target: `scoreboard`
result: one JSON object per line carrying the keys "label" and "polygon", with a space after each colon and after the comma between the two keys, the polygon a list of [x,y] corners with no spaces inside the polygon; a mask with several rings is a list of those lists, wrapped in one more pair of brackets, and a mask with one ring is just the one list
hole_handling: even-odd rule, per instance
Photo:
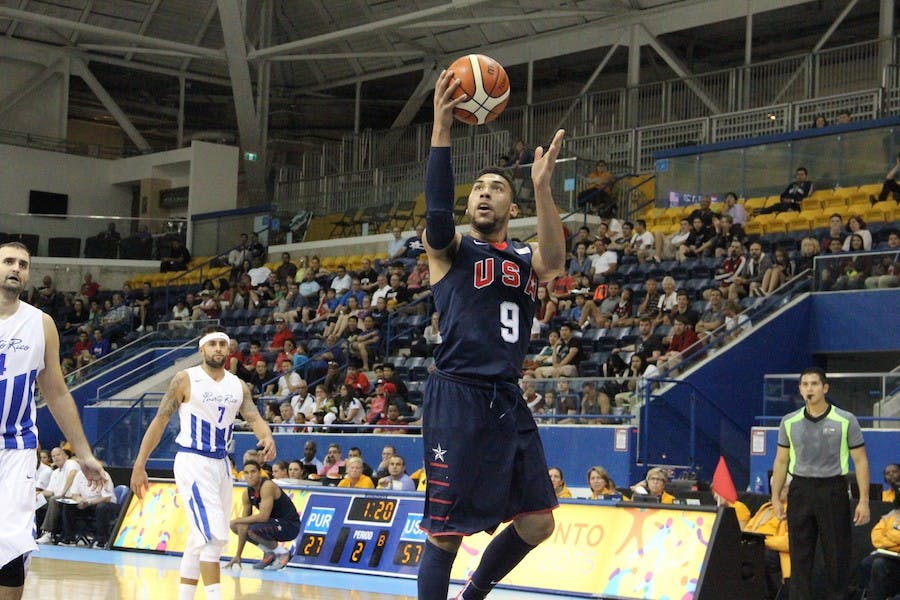
{"label": "scoreboard", "polygon": [[290,564],[305,567],[369,573],[389,574],[412,578],[416,576],[426,537],[418,526],[421,519],[423,501],[420,493],[407,496],[395,493],[390,495],[372,494],[358,495],[342,489],[340,493],[312,492],[308,497],[301,521],[301,529]]}

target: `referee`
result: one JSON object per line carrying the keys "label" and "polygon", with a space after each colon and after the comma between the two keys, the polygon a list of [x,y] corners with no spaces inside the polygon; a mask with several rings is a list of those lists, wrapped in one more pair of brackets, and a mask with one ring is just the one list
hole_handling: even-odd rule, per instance
{"label": "referee", "polygon": [[777,516],[784,519],[784,509],[780,496],[788,472],[794,477],[789,489],[787,511],[791,567],[790,600],[811,600],[813,563],[817,542],[821,544],[830,600],[844,600],[850,572],[851,543],[850,504],[846,475],[849,471],[849,457],[853,459],[860,496],[852,522],[859,526],[869,522],[869,466],[861,430],[855,415],[830,404],[824,397],[829,388],[824,370],[812,366],[801,373],[799,388],[806,407],[785,415],[779,425],[778,447],[773,467],[772,504]]}

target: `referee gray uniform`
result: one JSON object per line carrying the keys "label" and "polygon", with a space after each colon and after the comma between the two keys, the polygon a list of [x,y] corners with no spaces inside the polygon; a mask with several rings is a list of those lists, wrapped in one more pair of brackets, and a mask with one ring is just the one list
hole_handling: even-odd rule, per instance
{"label": "referee gray uniform", "polygon": [[791,566],[790,600],[812,600],[812,570],[817,540],[821,543],[830,598],[843,600],[850,573],[852,518],[846,475],[849,471],[850,450],[864,446],[861,429],[856,418],[852,413],[830,405],[825,413],[813,419],[804,408],[784,416],[779,426],[778,445],[789,450],[788,472],[794,477],[789,489],[787,512]]}

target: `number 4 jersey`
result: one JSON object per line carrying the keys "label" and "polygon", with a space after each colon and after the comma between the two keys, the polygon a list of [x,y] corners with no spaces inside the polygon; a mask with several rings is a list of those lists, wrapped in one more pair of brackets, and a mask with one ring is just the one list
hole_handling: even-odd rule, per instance
{"label": "number 4 jersey", "polygon": [[44,367],[45,342],[42,312],[32,306],[20,301],[16,313],[0,323],[0,397],[2,401],[2,423],[3,449],[33,449],[37,447],[36,414],[34,400],[34,386],[37,375]]}
{"label": "number 4 jersey", "polygon": [[435,348],[435,362],[438,369],[451,374],[482,379],[500,379],[512,381],[519,377],[529,342],[535,307],[537,281],[532,268],[532,248],[527,244],[512,240],[493,245],[464,234],[451,267],[445,276],[432,286],[436,309],[440,313],[439,328],[443,342]]}
{"label": "number 4 jersey", "polygon": [[218,381],[214,380],[200,365],[184,370],[189,377],[190,393],[189,400],[179,406],[180,430],[175,440],[181,450],[213,458],[225,458],[232,437],[233,425],[236,415],[243,400],[243,389],[241,381],[227,370],[223,370],[224,377]]}

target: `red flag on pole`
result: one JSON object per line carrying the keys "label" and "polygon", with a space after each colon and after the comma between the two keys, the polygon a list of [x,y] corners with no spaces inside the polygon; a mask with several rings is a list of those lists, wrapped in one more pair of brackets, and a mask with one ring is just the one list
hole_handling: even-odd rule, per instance
{"label": "red flag on pole", "polygon": [[738,494],[724,458],[721,455],[714,474],[711,486],[713,491],[730,503],[735,503],[738,499]]}

